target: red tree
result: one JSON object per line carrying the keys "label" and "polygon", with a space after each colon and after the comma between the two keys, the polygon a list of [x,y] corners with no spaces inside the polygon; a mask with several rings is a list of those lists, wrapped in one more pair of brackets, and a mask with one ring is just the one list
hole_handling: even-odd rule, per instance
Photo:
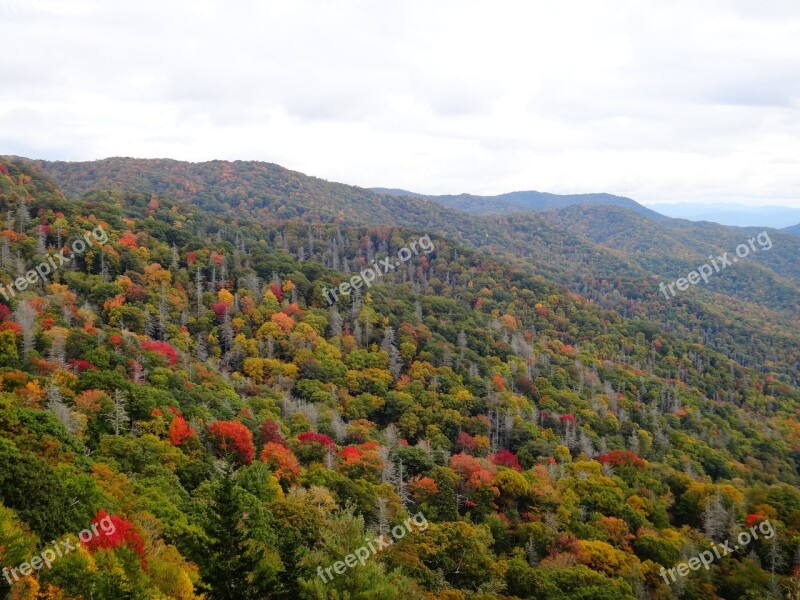
{"label": "red tree", "polygon": [[614,467],[625,466],[630,466],[638,468],[644,468],[648,464],[634,452],[630,450],[614,450],[600,456],[596,459],[603,464],[609,464]]}
{"label": "red tree", "polygon": [[496,465],[510,468],[517,471],[522,471],[521,466],[516,456],[508,450],[502,449],[489,457],[489,460]]}
{"label": "red tree", "polygon": [[260,440],[261,444],[275,443],[286,446],[286,441],[281,433],[279,424],[275,421],[271,419],[266,419],[260,426],[259,430],[260,434]]}
{"label": "red tree", "polygon": [[126,547],[134,552],[141,558],[143,567],[145,562],[144,555],[144,544],[143,540],[131,522],[116,515],[109,515],[105,510],[101,509],[92,521],[97,527],[97,534],[93,536],[86,542],[81,542],[87,549],[93,552],[99,549],[112,550],[122,547]]}
{"label": "red tree", "polygon": [[170,442],[173,446],[179,446],[194,435],[196,435],[196,431],[188,425],[187,421],[180,415],[176,415],[170,424],[169,430]]}
{"label": "red tree", "polygon": [[246,426],[239,422],[233,421],[215,421],[209,425],[208,429],[209,437],[221,453],[231,455],[243,464],[251,465],[255,452],[252,433]]}
{"label": "red tree", "polygon": [[269,442],[265,445],[261,454],[261,460],[267,464],[273,472],[279,481],[291,484],[295,481],[300,471],[299,465],[296,457],[290,449],[278,443]]}
{"label": "red tree", "polygon": [[331,448],[335,448],[335,445],[331,438],[327,435],[313,432],[305,432],[297,435],[297,441],[301,444],[306,444],[319,443],[320,445],[327,446]]}
{"label": "red tree", "polygon": [[141,344],[142,350],[156,353],[166,358],[171,366],[175,366],[177,362],[177,354],[175,348],[165,341],[144,340]]}

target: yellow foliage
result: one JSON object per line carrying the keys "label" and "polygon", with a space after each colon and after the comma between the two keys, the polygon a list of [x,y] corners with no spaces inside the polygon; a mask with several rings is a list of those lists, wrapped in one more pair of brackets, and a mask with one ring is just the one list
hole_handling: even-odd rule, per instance
{"label": "yellow foliage", "polygon": [[40,586],[36,579],[30,575],[20,579],[12,588],[9,598],[11,600],[37,600],[39,596]]}
{"label": "yellow foliage", "polygon": [[157,559],[149,562],[149,569],[152,580],[158,589],[171,599],[182,600],[192,600],[200,597],[195,594],[194,587],[190,574],[197,576],[197,567],[186,562],[184,558],[177,551],[174,546],[169,545],[161,548]]}
{"label": "yellow foliage", "polygon": [[218,301],[224,303],[229,307],[233,306],[234,300],[234,296],[228,290],[223,288],[218,291]]}
{"label": "yellow foliage", "polygon": [[580,561],[592,569],[606,574],[610,576],[629,576],[632,568],[638,560],[632,555],[617,549],[605,542],[601,541],[596,541],[582,540],[580,543],[581,550],[580,555]]}

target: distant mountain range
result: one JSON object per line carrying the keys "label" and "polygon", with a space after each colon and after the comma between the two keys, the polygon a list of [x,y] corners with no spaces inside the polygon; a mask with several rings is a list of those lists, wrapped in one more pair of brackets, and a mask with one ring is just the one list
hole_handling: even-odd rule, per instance
{"label": "distant mountain range", "polygon": [[666,203],[648,205],[654,210],[669,217],[686,219],[694,221],[708,221],[725,225],[746,227],[751,226],[786,228],[800,222],[800,208],[773,205],[767,206],[750,206],[741,204],[681,203],[666,204]]}
{"label": "distant mountain range", "polygon": [[506,214],[529,211],[538,212],[562,209],[572,206],[614,206],[624,208],[655,220],[662,220],[666,217],[698,221],[707,221],[724,225],[743,227],[771,227],[779,229],[785,228],[791,232],[798,234],[799,227],[788,227],[800,220],[800,208],[780,206],[750,206],[738,204],[683,203],[643,205],[629,198],[606,193],[574,194],[563,195],[534,191],[521,191],[489,196],[468,194],[450,195],[428,195],[401,189],[376,187],[371,190],[379,194],[426,199],[475,215]]}
{"label": "distant mountain range", "polygon": [[621,207],[654,219],[663,219],[663,215],[640,204],[629,198],[603,193],[577,194],[562,195],[535,191],[520,191],[491,196],[484,196],[468,194],[450,195],[426,195],[400,189],[380,188],[372,188],[372,191],[385,195],[424,198],[474,215],[505,214],[528,211],[540,212],[564,208],[576,205],[586,205],[597,206],[604,205]]}

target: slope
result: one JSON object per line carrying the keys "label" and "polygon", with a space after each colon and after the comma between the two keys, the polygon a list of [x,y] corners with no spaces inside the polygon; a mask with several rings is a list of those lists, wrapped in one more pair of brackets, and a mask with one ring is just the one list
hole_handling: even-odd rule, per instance
{"label": "slope", "polygon": [[[778,376],[795,383],[800,375],[800,334],[796,325],[796,298],[792,289],[766,273],[757,273],[763,286],[738,287],[735,278],[718,278],[719,293],[696,288],[666,304],[657,287],[662,272],[684,276],[692,256],[681,250],[673,260],[671,253],[661,252],[650,258],[657,273],[642,265],[638,255],[627,254],[587,241],[566,222],[555,225],[530,212],[495,216],[473,216],[423,198],[380,195],[357,187],[321,180],[265,163],[212,161],[207,163],[114,158],[88,163],[36,162],[71,194],[108,186],[159,195],[163,193],[225,215],[233,209],[238,216],[266,223],[297,217],[308,222],[330,222],[413,227],[479,248],[547,281],[565,284],[575,291],[627,317],[638,317],[661,325],[665,331],[677,332],[696,343],[708,343],[747,366],[773,364]],[[643,218],[618,231],[620,238],[639,239],[637,230],[651,220]],[[771,252],[767,260],[783,260],[781,253]],[[732,249],[720,242],[719,252]],[[681,244],[676,240],[668,243],[675,249]],[[680,235],[680,228],[672,228],[673,235]]]}

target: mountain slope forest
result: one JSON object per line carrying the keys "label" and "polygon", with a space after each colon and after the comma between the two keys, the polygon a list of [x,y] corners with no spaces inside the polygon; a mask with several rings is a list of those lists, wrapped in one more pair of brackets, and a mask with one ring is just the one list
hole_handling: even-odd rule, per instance
{"label": "mountain slope forest", "polygon": [[[89,163],[57,163],[1,158],[0,168],[0,296],[0,567],[13,568],[108,517],[116,530],[19,579],[0,578],[0,596],[16,599],[526,599],[567,600],[760,599],[795,597],[800,587],[800,349],[797,261],[800,239],[769,230],[775,246],[720,274],[715,281],[666,301],[657,288],[751,236],[750,230],[656,219],[618,207],[572,206],[545,213],[470,215],[423,198],[386,195],[304,176],[267,163],[189,163],[111,159]],[[433,246],[329,306],[322,292],[428,235]],[[662,572],[767,521],[775,532],[672,582]],[[327,582],[317,574],[415,515],[427,523]],[[93,230],[108,235],[22,291],[9,285]]]}

